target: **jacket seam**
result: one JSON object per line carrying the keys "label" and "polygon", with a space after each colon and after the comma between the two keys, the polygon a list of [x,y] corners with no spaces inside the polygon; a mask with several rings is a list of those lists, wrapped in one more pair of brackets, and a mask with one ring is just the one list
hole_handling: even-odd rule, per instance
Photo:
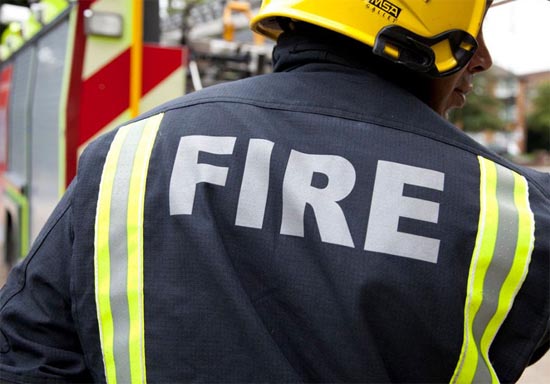
{"label": "jacket seam", "polygon": [[[264,329],[266,336],[267,334],[279,352],[282,358],[287,362],[289,367],[291,367],[296,377],[300,377],[300,375],[295,368],[288,358],[282,350],[280,346],[275,340],[269,331],[268,331],[265,323],[259,314],[257,309],[255,305],[256,300],[253,301],[248,293],[244,287],[242,281],[237,272],[233,261],[231,257],[227,257],[227,262],[231,267],[234,274],[241,290],[244,294],[249,304],[253,310],[256,318],[262,325]],[[224,252],[227,256],[229,254],[225,248],[225,244],[222,240],[222,244],[224,247]],[[218,222],[214,221],[215,225],[218,226]],[[219,233],[219,227],[218,230]]]}

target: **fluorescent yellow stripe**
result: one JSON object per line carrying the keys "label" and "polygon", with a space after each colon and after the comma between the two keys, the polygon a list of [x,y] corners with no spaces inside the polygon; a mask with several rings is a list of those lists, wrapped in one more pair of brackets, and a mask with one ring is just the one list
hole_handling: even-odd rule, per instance
{"label": "fluorescent yellow stripe", "polygon": [[520,175],[493,162],[480,157],[481,185],[480,221],[474,254],[470,270],[465,311],[465,333],[460,359],[452,379],[453,383],[489,382],[498,384],[499,380],[489,358],[489,352],[491,345],[506,317],[511,309],[516,296],[527,275],[534,242],[534,216],[529,206],[527,181]]}
{"label": "fluorescent yellow stripe", "polygon": [[[483,301],[484,291],[484,283],[487,271],[494,255],[497,238],[499,219],[499,210],[497,196],[497,172],[495,163],[484,158],[480,158],[480,163],[483,163],[486,170],[486,181],[487,185],[486,196],[486,221],[483,235],[484,239],[481,248],[480,258],[482,269],[477,271],[476,286],[474,295],[476,296],[476,314],[479,309]],[[467,356],[467,362],[476,362],[472,365],[466,364],[466,372],[469,378],[468,383],[472,381],[476,372],[478,365],[478,359],[482,357],[483,347],[478,345],[479,341],[472,337],[471,342],[475,346],[475,350],[471,351],[472,355],[475,354],[475,360],[473,356]],[[492,367],[489,362],[488,367]],[[472,322],[471,326],[473,326],[473,317]]]}
{"label": "fluorescent yellow stripe", "polygon": [[113,141],[105,162],[100,187],[97,207],[95,227],[95,253],[94,257],[96,302],[100,335],[107,382],[113,384],[117,383],[116,376],[116,369],[113,349],[114,331],[110,300],[110,260],[109,239],[110,217],[110,206],[113,187],[119,155],[124,141],[127,134],[127,129],[121,129],[116,135]]}
{"label": "fluorescent yellow stripe", "polygon": [[514,263],[513,270],[514,272],[519,278],[521,262],[524,264],[522,274],[514,294],[515,295],[524,281],[527,275],[535,240],[535,222],[534,215],[530,207],[529,200],[528,186],[525,178],[517,174],[513,174],[516,180],[515,198],[515,202],[519,212],[519,222],[518,245],[516,251],[515,259],[519,264],[517,269]]}
{"label": "fluorescent yellow stripe", "polygon": [[[511,269],[500,291],[498,309],[488,326],[481,341],[482,350],[484,358],[489,362],[489,348],[512,306],[516,295],[524,281],[527,274],[530,261],[532,248],[534,243],[534,218],[529,206],[527,184],[526,179],[514,172],[514,202],[519,214],[519,220],[518,239],[515,252],[514,259]],[[499,382],[493,369],[490,369],[493,377],[493,382]]]}
{"label": "fluorescent yellow stripe", "polygon": [[146,383],[144,332],[143,276],[143,227],[146,180],[150,157],[155,139],[163,114],[159,114],[148,119],[136,152],[132,173],[128,203],[128,296],[130,323],[129,349],[132,384]]}
{"label": "fluorescent yellow stripe", "polygon": [[131,52],[131,69],[130,104],[130,109],[132,117],[136,117],[139,113],[139,108],[142,89],[142,77],[143,55],[143,4],[142,0],[132,0],[133,8],[133,12],[132,16],[133,20],[133,30]]}
{"label": "fluorescent yellow stripe", "polygon": [[464,309],[465,317],[464,339],[460,358],[451,381],[453,383],[470,383],[474,379],[479,357],[478,348],[473,333],[473,326],[474,320],[483,300],[483,283],[494,252],[498,227],[498,206],[496,198],[497,175],[495,164],[479,156],[481,176],[480,174],[480,216],[478,226],[478,231],[469,273],[466,304]]}

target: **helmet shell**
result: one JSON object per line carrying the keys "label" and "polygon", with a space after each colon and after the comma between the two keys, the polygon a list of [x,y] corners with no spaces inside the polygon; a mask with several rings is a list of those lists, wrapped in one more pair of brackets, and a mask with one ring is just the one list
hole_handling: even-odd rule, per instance
{"label": "helmet shell", "polygon": [[[283,17],[310,23],[342,34],[364,43],[374,48],[378,45],[378,54],[411,67],[416,70],[437,75],[446,75],[457,71],[467,63],[475,51],[477,45],[474,38],[479,33],[486,7],[486,0],[263,0],[260,10],[251,22],[251,28],[256,32],[276,40],[282,31],[276,18]],[[408,58],[415,55],[415,46],[423,52],[427,47],[431,53],[433,60],[422,68],[407,64]],[[383,37],[391,29],[393,38]],[[459,57],[465,53],[466,57]]]}

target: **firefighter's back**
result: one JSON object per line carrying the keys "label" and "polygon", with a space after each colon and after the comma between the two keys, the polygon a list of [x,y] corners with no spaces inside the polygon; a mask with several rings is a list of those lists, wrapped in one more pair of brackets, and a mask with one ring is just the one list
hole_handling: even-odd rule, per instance
{"label": "firefighter's back", "polygon": [[495,368],[501,381],[514,381],[528,363],[538,341],[529,335],[543,336],[548,312],[548,245],[542,238],[549,230],[548,178],[540,174],[526,174],[474,143],[409,94],[365,71],[342,74],[339,65],[306,66],[295,72],[273,74],[201,92],[171,103],[95,143],[82,158],[75,198],[75,233],[90,234],[76,237],[74,291],[83,347],[96,371],[124,380],[144,367],[150,382],[285,381],[437,382],[491,378]]}

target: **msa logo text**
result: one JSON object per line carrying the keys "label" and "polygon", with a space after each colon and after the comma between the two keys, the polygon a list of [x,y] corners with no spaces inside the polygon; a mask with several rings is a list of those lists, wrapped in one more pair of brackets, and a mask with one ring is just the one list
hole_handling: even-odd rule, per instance
{"label": "msa logo text", "polygon": [[368,0],[368,3],[373,6],[397,19],[401,13],[401,9],[391,2],[387,0]]}

